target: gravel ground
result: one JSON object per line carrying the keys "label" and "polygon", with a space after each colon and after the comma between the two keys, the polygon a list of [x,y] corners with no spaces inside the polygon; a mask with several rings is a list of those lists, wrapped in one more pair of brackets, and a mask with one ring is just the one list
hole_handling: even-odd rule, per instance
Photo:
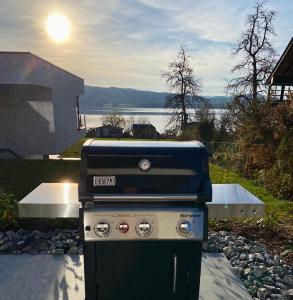
{"label": "gravel ground", "polygon": [[204,250],[208,252],[223,252],[228,259],[235,273],[241,280],[254,300],[258,300],[271,299],[269,300],[293,299],[293,267],[285,262],[281,256],[269,254],[265,246],[259,243],[255,243],[247,240],[245,237],[233,234],[234,233],[223,231],[217,232],[210,232],[208,242],[204,245]]}
{"label": "gravel ground", "polygon": [[41,232],[37,230],[31,231],[26,231],[22,229],[17,230],[19,231],[10,231],[0,232],[0,254],[69,254],[82,254],[82,244],[78,230],[61,230],[57,229],[54,231],[45,232]]}
{"label": "gravel ground", "polygon": [[[235,273],[242,281],[254,300],[262,300],[266,299],[275,300],[293,300],[293,266],[289,265],[279,256],[269,254],[265,246],[259,243],[255,243],[248,240],[244,237],[225,231],[209,232],[209,240],[204,246],[204,251],[209,252],[223,252],[230,262]],[[10,231],[0,232],[0,254],[82,254],[83,251],[79,231],[75,230],[57,230],[48,232],[32,231],[27,231],[20,229],[17,231]]]}

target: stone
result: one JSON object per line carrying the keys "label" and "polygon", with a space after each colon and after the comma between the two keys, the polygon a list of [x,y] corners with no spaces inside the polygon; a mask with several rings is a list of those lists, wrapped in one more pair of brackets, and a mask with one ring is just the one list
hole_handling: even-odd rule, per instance
{"label": "stone", "polygon": [[235,274],[239,277],[241,277],[241,276],[243,272],[243,268],[239,267],[235,266],[237,267],[233,267],[233,270]]}
{"label": "stone", "polygon": [[226,236],[229,237],[229,233],[226,231],[220,231],[220,233],[222,236]]}
{"label": "stone", "polygon": [[10,230],[11,231],[6,231],[6,235],[9,241],[13,241],[14,239],[14,232]]}
{"label": "stone", "polygon": [[270,300],[284,300],[285,299],[283,295],[279,294],[271,294],[270,296]]}
{"label": "stone", "polygon": [[288,300],[293,300],[293,289],[288,289],[290,290],[287,290],[284,294],[285,299]]}
{"label": "stone", "polygon": [[49,245],[47,240],[39,240],[37,244],[38,249],[41,251],[47,251],[49,249]]}
{"label": "stone", "polygon": [[235,252],[231,246],[227,246],[223,248],[223,252],[227,258],[230,258],[235,255]]}
{"label": "stone", "polygon": [[265,260],[264,256],[260,253],[256,253],[255,255],[255,259],[258,261],[263,263]]}
{"label": "stone", "polygon": [[277,266],[281,266],[282,265],[279,259],[273,259],[272,261],[272,265]]}
{"label": "stone", "polygon": [[249,260],[252,261],[255,259],[255,254],[250,253],[248,257]]}
{"label": "stone", "polygon": [[21,236],[25,234],[27,232],[22,228],[21,228],[15,233]]}
{"label": "stone", "polygon": [[246,245],[243,247],[243,250],[248,251],[250,251],[251,247],[252,246]]}
{"label": "stone", "polygon": [[272,294],[275,290],[276,288],[274,286],[268,285],[263,285],[264,288],[266,288],[266,290],[270,292]]}
{"label": "stone", "polygon": [[255,253],[259,253],[265,251],[265,246],[264,246],[260,244],[254,244],[253,246],[252,244],[251,251]]}
{"label": "stone", "polygon": [[4,239],[0,239],[0,245],[1,247],[4,243],[5,245],[5,243]]}
{"label": "stone", "polygon": [[33,230],[32,233],[34,236],[39,235],[42,233],[38,230]]}
{"label": "stone", "polygon": [[58,241],[55,242],[54,245],[55,248],[59,248],[59,249],[63,248],[63,243],[62,242],[58,240]]}
{"label": "stone", "polygon": [[263,276],[260,278],[263,283],[266,284],[270,284],[268,285],[273,284],[274,284],[274,281],[271,276]]}
{"label": "stone", "polygon": [[16,242],[12,241],[10,241],[6,243],[8,246],[10,251],[17,250],[17,246]]}
{"label": "stone", "polygon": [[52,254],[61,255],[59,254],[64,254],[64,249],[54,249],[52,253]]}
{"label": "stone", "polygon": [[245,280],[244,282],[243,280],[243,285],[247,288],[252,284],[247,280]]}
{"label": "stone", "polygon": [[263,276],[266,273],[267,269],[264,265],[261,265],[259,266],[255,268],[254,267],[253,274],[254,276],[258,278]]}
{"label": "stone", "polygon": [[247,261],[245,260],[243,261],[239,261],[239,266],[243,268],[246,268],[247,266]]}
{"label": "stone", "polygon": [[288,286],[289,288],[293,288],[293,275],[287,275],[283,277],[282,282]]}
{"label": "stone", "polygon": [[252,269],[251,268],[248,268],[244,269],[244,276],[248,276],[248,275],[252,274]]}
{"label": "stone", "polygon": [[56,242],[54,241],[59,241],[63,238],[62,237],[61,233],[60,233],[56,235],[51,238],[51,241]]}
{"label": "stone", "polygon": [[32,255],[39,254],[39,251],[36,249],[31,249],[27,252]]}
{"label": "stone", "polygon": [[249,287],[248,290],[249,294],[253,296],[256,296],[258,291],[258,288],[255,286],[253,285]]}
{"label": "stone", "polygon": [[52,231],[50,231],[45,234],[45,238],[49,240],[53,237],[54,237],[55,233]]}
{"label": "stone", "polygon": [[75,246],[73,247],[71,247],[67,252],[67,254],[72,255],[78,255],[79,253],[79,249]]}
{"label": "stone", "polygon": [[31,245],[28,245],[26,246],[22,249],[23,254],[24,253],[25,253],[29,251],[30,249],[31,251]]}
{"label": "stone", "polygon": [[17,247],[18,249],[22,249],[24,247],[25,243],[24,241],[18,241],[17,243]]}
{"label": "stone", "polygon": [[264,287],[260,288],[259,288],[257,292],[257,295],[260,300],[266,300],[269,295],[267,290],[265,289],[267,288],[262,288]]}
{"label": "stone", "polygon": [[282,290],[286,290],[287,289],[286,285],[280,282],[276,282],[275,285],[275,286],[281,288]]}
{"label": "stone", "polygon": [[8,243],[6,243],[1,246],[0,247],[0,252],[4,252],[8,250],[9,248],[9,247]]}
{"label": "stone", "polygon": [[66,243],[69,247],[75,246],[75,241],[72,239],[68,239],[67,238]]}

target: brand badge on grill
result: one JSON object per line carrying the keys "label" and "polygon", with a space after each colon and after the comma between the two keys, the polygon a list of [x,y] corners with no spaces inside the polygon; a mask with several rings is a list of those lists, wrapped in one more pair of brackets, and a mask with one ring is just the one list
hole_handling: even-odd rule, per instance
{"label": "brand badge on grill", "polygon": [[146,172],[144,171],[148,171],[151,167],[151,164],[149,160],[145,159],[143,159],[139,161],[139,166],[140,170]]}
{"label": "brand badge on grill", "polygon": [[93,186],[116,186],[116,177],[114,176],[94,176],[93,179]]}

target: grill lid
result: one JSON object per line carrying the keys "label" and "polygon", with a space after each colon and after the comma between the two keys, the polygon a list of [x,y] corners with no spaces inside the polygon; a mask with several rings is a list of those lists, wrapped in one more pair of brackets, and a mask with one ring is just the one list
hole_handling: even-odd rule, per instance
{"label": "grill lid", "polygon": [[79,191],[80,201],[91,199],[97,201],[155,201],[194,201],[201,202],[211,201],[211,184],[208,172],[208,157],[204,145],[198,142],[163,142],[135,141],[131,142],[119,141],[106,141],[88,140],[84,145],[82,150],[81,175],[79,187]]}

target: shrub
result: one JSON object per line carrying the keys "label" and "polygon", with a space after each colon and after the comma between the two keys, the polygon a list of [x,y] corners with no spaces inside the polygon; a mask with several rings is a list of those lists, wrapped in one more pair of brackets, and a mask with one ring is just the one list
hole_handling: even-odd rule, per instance
{"label": "shrub", "polygon": [[280,225],[280,221],[279,217],[275,212],[267,210],[265,216],[258,221],[258,223],[259,227],[265,229],[265,230],[274,232],[278,230]]}
{"label": "shrub", "polygon": [[18,217],[17,202],[13,194],[9,193],[7,193],[1,186],[0,188],[0,228],[4,228],[4,229],[10,226],[13,226],[17,224],[17,215]]}

